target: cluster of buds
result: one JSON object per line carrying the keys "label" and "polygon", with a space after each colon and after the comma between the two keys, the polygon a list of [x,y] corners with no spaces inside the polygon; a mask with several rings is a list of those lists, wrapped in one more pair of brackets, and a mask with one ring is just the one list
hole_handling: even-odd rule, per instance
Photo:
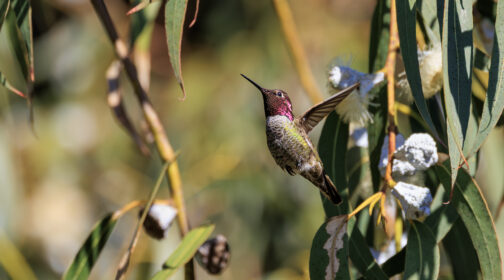
{"label": "cluster of buds", "polygon": [[[432,201],[432,196],[428,188],[409,183],[411,178],[422,173],[438,161],[438,157],[436,143],[429,134],[423,133],[412,134],[406,141],[402,135],[398,134],[396,138],[396,145],[397,149],[394,153],[394,158],[392,167],[392,178],[398,182],[393,189],[392,193],[400,202],[406,218],[409,219],[417,219],[430,214],[430,205]],[[379,167],[382,176],[384,176],[386,167],[388,163],[388,142],[386,138],[382,149]]]}
{"label": "cluster of buds", "polygon": [[334,66],[329,72],[329,80],[330,90],[334,93],[350,86],[360,81],[360,87],[347,97],[336,107],[336,111],[346,123],[352,122],[360,125],[364,125],[373,119],[367,108],[369,107],[370,101],[369,93],[373,87],[384,81],[384,73],[365,74],[357,71],[349,67],[343,66]]}

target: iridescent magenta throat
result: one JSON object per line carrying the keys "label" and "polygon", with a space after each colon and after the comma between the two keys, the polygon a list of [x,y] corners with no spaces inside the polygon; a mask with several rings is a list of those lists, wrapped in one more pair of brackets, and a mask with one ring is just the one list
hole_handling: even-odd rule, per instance
{"label": "iridescent magenta throat", "polygon": [[264,103],[266,115],[266,117],[279,115],[288,117],[290,119],[289,120],[293,121],[294,120],[294,116],[292,112],[292,106],[289,102],[285,101],[283,102],[274,102],[277,104],[271,104],[269,107],[266,102]]}

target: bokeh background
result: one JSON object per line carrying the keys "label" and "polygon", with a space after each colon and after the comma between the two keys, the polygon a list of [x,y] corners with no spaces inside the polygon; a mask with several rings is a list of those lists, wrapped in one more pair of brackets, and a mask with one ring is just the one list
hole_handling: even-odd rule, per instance
{"label": "bokeh background", "polygon": [[[216,223],[216,232],[228,237],[232,253],[230,266],[219,278],[224,279],[306,279],[311,241],[324,219],[319,193],[303,178],[289,176],[275,165],[266,147],[263,105],[257,90],[239,76],[244,73],[265,87],[285,89],[293,99],[295,112],[300,113],[311,105],[301,86],[289,54],[271,0],[222,0],[218,1],[201,1],[198,20],[194,27],[185,31],[182,49],[182,67],[188,99],[180,102],[181,92],[170,68],[165,36],[163,12],[157,17],[151,46],[152,64],[150,96],[162,119],[173,147],[180,152],[179,161],[190,222],[193,226],[209,222]],[[115,119],[106,103],[106,70],[114,58],[113,49],[89,2],[82,0],[32,0],[34,32],[35,83],[34,94],[34,131],[28,123],[28,111],[25,101],[0,88],[0,237],[9,239],[20,250],[39,279],[58,279],[69,264],[95,222],[130,201],[147,197],[161,168],[159,156],[144,157]],[[334,60],[367,73],[370,21],[376,1],[289,0],[295,20],[319,88],[327,95],[327,67]],[[175,225],[166,240],[156,241],[142,235],[132,262],[131,279],[148,279],[175,247],[179,239]],[[120,257],[129,243],[135,226],[136,214],[130,214],[121,219],[92,273],[92,279],[109,279],[113,277]],[[0,69],[16,87],[23,89],[23,78],[2,29],[0,33]],[[123,39],[129,36],[130,19],[125,14],[132,6],[126,1],[105,1]],[[122,75],[121,84],[127,107],[136,127],[142,129],[142,119],[128,80]],[[186,23],[192,19],[195,1],[190,1]],[[158,197],[168,197],[166,181]],[[315,143],[320,132],[321,124],[311,135]],[[492,164],[481,164],[480,168],[492,173]],[[200,279],[212,278],[202,270],[197,270]],[[0,265],[0,279],[7,279],[7,275]],[[482,186],[491,184],[482,180]]]}

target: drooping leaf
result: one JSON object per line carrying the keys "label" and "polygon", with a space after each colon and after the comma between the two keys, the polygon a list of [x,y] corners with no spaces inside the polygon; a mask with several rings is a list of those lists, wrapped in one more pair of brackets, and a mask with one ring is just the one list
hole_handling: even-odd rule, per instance
{"label": "drooping leaf", "polygon": [[440,15],[438,15],[437,3],[441,1],[422,0],[418,0],[419,4],[418,3],[420,13],[425,22],[426,26],[431,30],[434,36],[429,36],[429,39],[433,40],[433,43],[439,43],[441,40],[441,33],[439,21]]}
{"label": "drooping leaf", "polygon": [[451,260],[452,268],[454,279],[465,280],[478,279],[478,274],[479,266],[477,256],[469,235],[462,221],[459,218],[443,241],[443,246],[445,251]]}
{"label": "drooping leaf", "polygon": [[101,221],[96,224],[85,242],[80,249],[63,277],[66,280],[88,279],[92,269],[106,243],[116,224],[117,220],[119,216],[112,213],[105,216]]}
{"label": "drooping leaf", "polygon": [[23,0],[11,0],[11,7],[14,12],[16,16],[17,21],[16,22],[19,29],[20,30],[27,53],[27,61],[28,75],[25,75],[25,77],[28,81],[33,82],[34,80],[33,55],[33,42],[32,13],[32,9],[29,1]]}
{"label": "drooping leaf", "polygon": [[309,270],[311,279],[323,279],[327,280],[340,279],[349,279],[348,254],[348,245],[347,222],[347,215],[333,216],[319,228],[313,240],[310,255]]}
{"label": "drooping leaf", "polygon": [[363,276],[367,279],[387,280],[389,278],[380,267],[376,262],[370,251],[368,246],[358,227],[354,225],[353,219],[349,221],[348,230],[350,232],[349,249],[350,258],[352,263]]}
{"label": "drooping leaf", "polygon": [[416,35],[416,21],[417,1],[414,0],[410,1],[396,1],[397,11],[397,21],[401,52],[408,81],[417,107],[420,114],[431,130],[434,134],[435,138],[439,139],[425,100],[423,93],[418,59]]}
{"label": "drooping leaf", "polygon": [[378,0],[373,15],[371,23],[370,41],[369,56],[369,72],[373,73],[381,69],[385,66],[386,59],[388,51],[389,35],[390,13],[390,0]]}
{"label": "drooping leaf", "polygon": [[183,99],[185,99],[186,94],[185,92],[181,68],[181,49],[183,30],[184,23],[187,5],[187,0],[171,0],[166,3],[165,10],[165,28],[167,40],[168,50],[169,55],[172,68],[180,86],[182,90],[183,94]]}
{"label": "drooping leaf", "polygon": [[[454,206],[468,231],[479,260],[481,270],[484,279],[502,279],[502,275],[501,264],[502,262],[497,239],[495,226],[486,202],[475,180],[466,171],[462,169],[459,173],[455,182],[453,197],[451,204]],[[451,188],[449,163],[445,162],[444,164],[436,166],[436,171],[444,187],[447,191]]]}
{"label": "drooping leaf", "polygon": [[15,13],[13,9],[9,9],[4,24],[4,28],[6,29],[9,43],[11,48],[14,53],[21,71],[24,77],[28,80],[29,74],[29,64],[30,66],[28,50],[24,41],[21,31],[18,26]]}
{"label": "drooping leaf", "polygon": [[3,23],[5,19],[6,18],[10,3],[10,0],[5,0],[0,3],[0,30],[1,30]]}
{"label": "drooping leaf", "polygon": [[[131,22],[130,41],[130,45],[134,45],[138,39],[142,36],[142,34],[152,33],[153,28],[155,19],[158,13],[162,3],[162,1],[157,1],[152,3],[148,0],[138,0],[132,2],[136,3],[142,4],[146,5],[146,7],[137,12],[133,13],[131,16]],[[144,41],[143,45],[144,44],[151,45]],[[148,42],[150,43],[150,39]]]}
{"label": "drooping leaf", "polygon": [[477,136],[471,154],[478,150],[499,119],[504,107],[504,47],[504,3],[501,0],[497,5],[497,15],[495,25],[495,35],[490,68],[490,75],[486,99],[485,100],[481,119]]}
{"label": "drooping leaf", "polygon": [[458,169],[461,162],[461,155],[469,121],[471,101],[472,64],[473,50],[473,35],[472,0],[457,1],[453,0],[445,0],[444,10],[442,42],[443,62],[443,82],[445,107],[447,126],[448,144],[451,167],[452,184],[454,183],[457,176]]}
{"label": "drooping leaf", "polygon": [[404,279],[437,279],[439,272],[440,261],[439,248],[436,240],[429,227],[417,221],[411,222],[411,227],[408,234],[408,242],[406,246],[406,251],[404,275]]}
{"label": "drooping leaf", "polygon": [[379,169],[378,169],[381,152],[381,150],[384,140],[386,132],[387,112],[387,99],[386,87],[382,86],[378,92],[378,98],[373,101],[380,105],[371,107],[369,111],[373,116],[373,123],[368,124],[367,128],[368,132],[368,146],[370,165],[371,174],[373,187],[374,192],[378,191],[380,185],[381,179],[381,175]]}
{"label": "drooping leaf", "polygon": [[347,144],[349,135],[348,130],[348,124],[344,123],[334,111],[327,118],[323,127],[319,141],[318,148],[319,154],[326,172],[333,182],[342,198],[343,202],[339,205],[332,204],[326,197],[322,195],[324,209],[327,217],[331,217],[348,213],[348,196],[346,174],[345,163],[347,148]]}
{"label": "drooping leaf", "polygon": [[177,270],[191,259],[197,251],[200,246],[208,239],[210,235],[213,231],[215,227],[214,225],[208,225],[206,226],[201,226],[190,231],[183,239],[176,249],[170,256],[163,265],[163,269],[155,274],[151,279],[156,280],[166,279],[174,274]]}

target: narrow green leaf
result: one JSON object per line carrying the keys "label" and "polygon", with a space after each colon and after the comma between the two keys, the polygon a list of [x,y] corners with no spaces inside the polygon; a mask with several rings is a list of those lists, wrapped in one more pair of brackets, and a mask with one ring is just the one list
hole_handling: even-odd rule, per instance
{"label": "narrow green leaf", "polygon": [[450,258],[453,275],[455,279],[464,280],[477,280],[478,278],[479,265],[477,255],[472,243],[468,232],[461,219],[459,219],[454,225],[443,241],[443,246],[445,251]]}
{"label": "narrow green leaf", "polygon": [[404,279],[437,279],[439,272],[440,261],[439,248],[433,234],[427,226],[417,221],[411,222],[411,227],[408,234],[408,242],[406,248],[405,270],[404,275]]}
{"label": "narrow green leaf", "polygon": [[335,185],[343,200],[341,204],[336,206],[329,201],[325,196],[321,195],[325,212],[327,217],[331,217],[348,213],[348,195],[345,163],[349,133],[348,132],[348,124],[344,123],[335,112],[331,112],[327,118],[323,127],[319,141],[318,148],[319,154],[324,166],[325,170]]}
{"label": "narrow green leaf", "polygon": [[210,235],[213,231],[215,227],[214,225],[208,225],[206,226],[201,226],[192,230],[183,238],[182,242],[178,245],[177,249],[173,252],[163,265],[163,269],[155,274],[151,279],[156,280],[166,279],[174,274],[178,269],[181,266],[188,262],[194,255],[197,251],[200,246],[208,239]]}
{"label": "narrow green leaf", "polygon": [[374,258],[371,254],[370,250],[363,236],[358,227],[354,225],[353,218],[349,223],[348,227],[350,232],[349,249],[350,258],[354,267],[367,279],[387,280],[389,278],[376,262]]}
{"label": "narrow green leaf", "polygon": [[150,46],[150,40],[154,25],[154,21],[156,18],[162,3],[162,1],[153,2],[153,3],[146,2],[143,0],[140,3],[140,0],[132,1],[135,4],[144,3],[149,5],[141,10],[136,12],[131,15],[130,32],[130,43],[133,47],[138,38],[139,42],[144,37],[149,37],[142,40],[147,42],[141,42],[142,45]]}
{"label": "narrow green leaf", "polygon": [[456,0],[445,0],[444,10],[442,43],[443,61],[443,81],[445,108],[447,125],[448,145],[451,165],[452,179],[452,185],[455,181],[461,160],[461,153],[469,121],[471,101],[472,63],[473,41],[472,28],[473,30],[472,5],[472,0],[454,1]]}
{"label": "narrow green leaf", "polygon": [[[502,279],[501,261],[502,262],[497,239],[495,226],[487,205],[476,182],[463,168],[459,173],[454,186],[454,192],[451,204],[454,206],[467,229],[471,238],[473,245],[476,250],[480,264],[482,273],[484,279]],[[436,167],[436,171],[443,184],[444,188],[448,191],[451,189],[449,163],[445,163]]]}
{"label": "narrow green leaf", "polygon": [[93,266],[96,262],[116,224],[118,217],[111,213],[104,217],[101,221],[96,224],[85,242],[80,249],[62,279],[68,280],[88,279]]}
{"label": "narrow green leaf", "polygon": [[369,72],[373,73],[381,69],[385,66],[386,59],[388,51],[389,35],[390,13],[390,0],[378,0],[373,15],[371,23],[370,41],[369,58]]}
{"label": "narrow green leaf", "polygon": [[175,75],[182,90],[184,100],[186,95],[182,75],[180,59],[181,61],[181,49],[183,30],[184,23],[187,5],[187,0],[171,0],[166,3],[165,10],[165,28],[167,40],[168,50],[169,55],[171,64]]}
{"label": "narrow green leaf", "polygon": [[32,29],[32,9],[29,1],[23,0],[12,0],[11,5],[12,9],[16,16],[17,21],[16,22],[19,29],[20,30],[27,53],[27,60],[28,76],[25,76],[28,81],[34,81],[33,56],[33,47],[32,38],[33,34]]}
{"label": "narrow green leaf", "polygon": [[441,32],[438,18],[439,18],[437,13],[438,11],[436,3],[440,1],[424,0],[419,0],[419,10],[421,15],[425,22],[427,28],[431,31],[434,36],[428,36],[434,43],[439,43],[441,40]]}
{"label": "narrow green leaf", "polygon": [[14,53],[17,60],[22,73],[27,80],[29,76],[29,68],[28,51],[24,42],[22,34],[16,22],[16,16],[13,9],[9,9],[4,23],[7,33],[9,43],[11,48]]}
{"label": "narrow green leaf", "polygon": [[10,3],[10,0],[5,0],[7,1],[1,1],[0,6],[0,30],[1,30],[3,23],[5,19],[6,18]]}
{"label": "narrow green leaf", "polygon": [[348,263],[348,252],[347,215],[341,215],[332,217],[320,227],[315,236],[311,248],[309,265],[310,277],[312,279],[323,279],[327,280],[338,279],[350,279]]}
{"label": "narrow green leaf", "polygon": [[497,5],[497,15],[495,25],[495,35],[492,53],[487,94],[484,104],[483,111],[478,132],[472,151],[473,153],[478,150],[499,119],[504,107],[504,24],[504,5],[503,1],[499,1]]}
{"label": "narrow green leaf", "polygon": [[416,105],[420,114],[434,134],[435,138],[439,139],[425,100],[423,93],[418,59],[416,35],[416,21],[417,1],[413,0],[408,1],[396,1],[398,30],[400,41],[400,47],[407,77]]}
{"label": "narrow green leaf", "polygon": [[373,123],[368,124],[367,128],[368,132],[368,147],[370,162],[370,168],[372,180],[373,188],[374,192],[378,191],[382,177],[378,168],[381,153],[381,149],[383,144],[386,132],[387,113],[386,86],[379,87],[378,100],[372,100],[380,105],[378,106],[372,106],[369,111],[373,116]]}

